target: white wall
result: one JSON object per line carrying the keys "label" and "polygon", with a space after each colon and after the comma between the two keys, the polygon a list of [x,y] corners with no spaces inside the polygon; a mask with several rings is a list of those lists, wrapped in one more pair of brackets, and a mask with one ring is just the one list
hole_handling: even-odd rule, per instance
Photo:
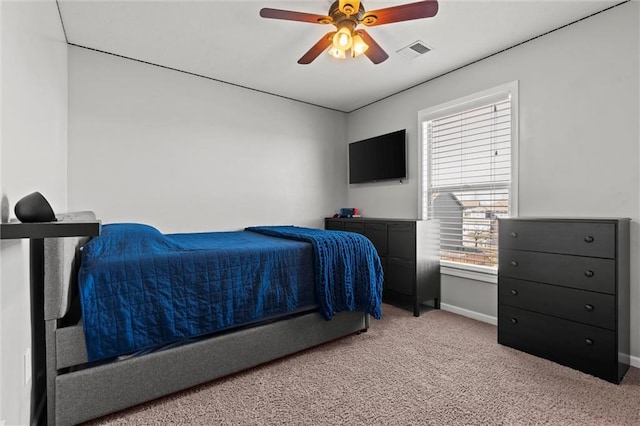
{"label": "white wall", "polygon": [[346,128],[345,114],[133,61],[70,46],[69,53],[69,206],[71,210],[92,209],[104,223],[126,221],[150,223],[165,232],[234,230],[256,224],[290,224],[322,227],[322,219],[344,205],[346,198],[345,142]]}
{"label": "white wall", "polygon": [[[49,201],[56,212],[65,211],[67,206],[66,170],[67,110],[67,48],[55,0],[33,2],[0,1],[0,16],[2,40],[1,65],[1,150],[0,169],[2,194],[7,196],[13,213],[13,207],[20,198],[34,191],[40,191]],[[0,293],[0,419],[10,425],[28,424],[30,407],[30,384],[24,384],[23,355],[30,346],[30,326],[28,242],[7,240],[0,243],[1,272]]]}
{"label": "white wall", "polygon": [[[632,218],[631,237],[631,345],[636,364],[640,365],[640,290],[639,258],[640,222],[639,81],[639,2],[630,2],[492,57],[350,114],[348,120],[348,142],[403,128],[408,129],[409,179],[402,184],[349,185],[347,204],[360,208],[367,216],[402,217],[419,217],[418,208],[419,169],[417,111],[519,79],[520,114],[519,195],[519,215],[524,216],[596,216]],[[442,303],[495,318],[497,299],[495,285],[443,275]]]}

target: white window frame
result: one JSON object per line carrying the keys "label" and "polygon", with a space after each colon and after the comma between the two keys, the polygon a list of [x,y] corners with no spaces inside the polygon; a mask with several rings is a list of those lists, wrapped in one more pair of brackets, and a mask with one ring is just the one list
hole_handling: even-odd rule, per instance
{"label": "white window frame", "polygon": [[[511,181],[509,205],[510,209],[509,217],[518,217],[518,182],[519,136],[518,119],[519,115],[518,86],[518,81],[513,81],[499,86],[441,104],[418,111],[419,156],[421,173],[418,186],[419,208],[419,216],[423,219],[429,219],[422,216],[425,209],[423,191],[427,184],[424,180],[424,176],[422,172],[424,164],[424,142],[425,138],[423,123],[430,120],[488,104],[494,100],[502,99],[509,95],[511,102]],[[497,268],[440,260],[441,274],[465,278],[492,283],[497,283]]]}

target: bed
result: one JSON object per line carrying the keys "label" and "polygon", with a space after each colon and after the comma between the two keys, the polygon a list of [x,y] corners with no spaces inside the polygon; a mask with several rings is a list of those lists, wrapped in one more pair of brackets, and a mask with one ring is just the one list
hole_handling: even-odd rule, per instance
{"label": "bed", "polygon": [[[211,233],[162,235],[155,228],[138,224],[103,225],[101,236],[94,238],[50,238],[45,240],[45,311],[47,419],[49,425],[76,424],[240,371],[341,337],[368,330],[370,315],[380,318],[381,313],[382,271],[379,258],[366,238],[355,234],[290,227],[255,227],[233,233]],[[79,212],[59,216],[59,220],[95,220],[93,212]],[[345,235],[351,243],[340,242]],[[139,253],[131,261],[131,252]]]}

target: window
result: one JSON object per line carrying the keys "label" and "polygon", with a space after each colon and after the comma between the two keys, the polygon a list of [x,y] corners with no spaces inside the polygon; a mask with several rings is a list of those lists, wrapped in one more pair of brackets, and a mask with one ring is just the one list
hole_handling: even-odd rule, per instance
{"label": "window", "polygon": [[494,274],[497,269],[498,218],[515,215],[515,160],[517,156],[517,83],[512,83],[485,92],[420,112],[419,121],[422,137],[423,176],[421,193],[423,218],[439,219],[441,232],[440,244],[441,266]]}

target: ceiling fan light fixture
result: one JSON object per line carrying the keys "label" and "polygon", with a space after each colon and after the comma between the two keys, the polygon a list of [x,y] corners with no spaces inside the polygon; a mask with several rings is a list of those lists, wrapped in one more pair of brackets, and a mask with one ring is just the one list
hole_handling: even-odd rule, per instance
{"label": "ceiling fan light fixture", "polygon": [[353,37],[353,41],[351,49],[351,56],[355,58],[356,57],[364,53],[369,47],[364,41],[360,35],[356,33]]}
{"label": "ceiling fan light fixture", "polygon": [[343,50],[334,46],[333,46],[329,49],[328,53],[335,58],[340,59],[344,59],[346,58],[346,54],[345,50]]}

